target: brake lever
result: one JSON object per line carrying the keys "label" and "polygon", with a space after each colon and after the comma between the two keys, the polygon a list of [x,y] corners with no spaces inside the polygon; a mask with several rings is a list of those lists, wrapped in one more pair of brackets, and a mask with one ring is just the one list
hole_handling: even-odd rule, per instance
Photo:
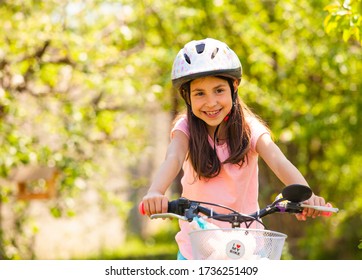
{"label": "brake lever", "polygon": [[180,220],[188,221],[188,220],[185,216],[177,215],[179,214],[169,213],[161,213],[159,214],[154,214],[150,216],[151,219],[166,218],[176,218]]}
{"label": "brake lever", "polygon": [[333,213],[338,213],[340,209],[332,207],[333,206],[329,203],[326,204],[326,206],[313,206],[306,204],[301,203],[300,206],[304,208],[311,208],[322,212],[321,215],[326,217],[330,217],[332,214]]}
{"label": "brake lever", "polygon": [[279,210],[280,212],[297,213],[301,213],[303,212],[303,208],[309,208],[314,209],[318,211],[321,211],[323,213],[320,215],[328,217],[332,215],[332,213],[338,213],[340,209],[332,207],[331,203],[327,203],[326,206],[314,206],[298,202],[292,202],[285,200],[277,203],[276,206]]}

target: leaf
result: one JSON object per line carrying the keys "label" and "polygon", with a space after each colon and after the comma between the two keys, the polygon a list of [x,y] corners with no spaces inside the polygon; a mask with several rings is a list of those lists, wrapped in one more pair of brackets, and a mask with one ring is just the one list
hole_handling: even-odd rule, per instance
{"label": "leaf", "polygon": [[361,44],[360,30],[359,28],[356,28],[355,32],[355,36],[358,42],[359,41]]}
{"label": "leaf", "polygon": [[329,12],[330,13],[331,13],[341,8],[341,4],[337,2],[336,3],[330,4],[324,7],[324,10]]}
{"label": "leaf", "polygon": [[107,111],[103,111],[98,114],[96,122],[97,123],[97,127],[102,131],[103,131],[108,134],[109,134],[113,131],[114,127],[114,122],[115,118],[114,113]]}
{"label": "leaf", "polygon": [[323,23],[325,28],[327,27],[332,17],[332,15],[328,14],[330,15],[325,16],[327,17],[325,18]]}
{"label": "leaf", "polygon": [[342,9],[343,10],[339,10],[333,13],[334,14],[340,16],[344,16],[353,14],[352,13],[352,12],[348,10]]}
{"label": "leaf", "polygon": [[337,29],[338,25],[337,21],[333,20],[331,20],[331,22],[330,20],[326,26],[325,25],[325,30],[328,35],[331,31],[332,31],[336,29]]}
{"label": "leaf", "polygon": [[343,32],[343,39],[346,43],[348,41],[352,34],[351,35],[351,30],[349,29],[344,29]]}

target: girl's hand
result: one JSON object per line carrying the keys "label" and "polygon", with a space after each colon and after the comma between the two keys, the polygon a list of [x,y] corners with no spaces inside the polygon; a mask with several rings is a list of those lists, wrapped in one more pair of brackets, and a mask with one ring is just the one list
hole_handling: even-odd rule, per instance
{"label": "girl's hand", "polygon": [[146,195],[143,199],[143,205],[145,213],[149,216],[153,214],[164,213],[166,213],[168,209],[168,199],[164,194],[157,192],[150,192],[146,194]]}
{"label": "girl's hand", "polygon": [[[304,208],[302,213],[296,215],[296,218],[300,221],[304,221],[308,218],[307,217],[317,218],[316,217],[321,215],[321,211],[318,211],[314,209],[310,208]],[[325,200],[323,197],[317,196],[314,194],[313,194],[310,199],[307,200],[302,203],[307,204],[315,206],[324,206],[326,205]]]}

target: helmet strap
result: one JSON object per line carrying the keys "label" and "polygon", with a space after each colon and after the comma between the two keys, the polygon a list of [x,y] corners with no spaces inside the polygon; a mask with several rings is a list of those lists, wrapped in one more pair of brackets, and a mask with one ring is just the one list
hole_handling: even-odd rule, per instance
{"label": "helmet strap", "polygon": [[216,128],[214,132],[214,142],[213,149],[216,156],[217,156],[216,146],[216,142],[218,142],[218,138],[217,135],[220,125],[220,123]]}
{"label": "helmet strap", "polygon": [[230,111],[225,117],[223,120],[225,122],[227,122],[230,117],[232,111],[236,105],[236,101],[238,93],[238,89],[237,91],[236,89],[232,95],[232,107]]}
{"label": "helmet strap", "polygon": [[225,117],[223,120],[225,122],[227,122],[230,116],[231,110]]}

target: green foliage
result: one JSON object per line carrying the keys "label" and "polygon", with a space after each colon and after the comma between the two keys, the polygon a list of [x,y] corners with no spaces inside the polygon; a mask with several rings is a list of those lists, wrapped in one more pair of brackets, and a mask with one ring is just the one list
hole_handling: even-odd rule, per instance
{"label": "green foliage", "polygon": [[[50,202],[49,211],[55,218],[75,215],[73,199],[82,194],[87,185],[99,186],[100,197],[107,203],[119,209],[120,218],[124,218],[130,209],[130,203],[118,201],[112,193],[104,195],[102,191],[107,169],[101,159],[110,153],[119,157],[132,159],[121,163],[124,169],[137,164],[140,152],[146,144],[146,132],[144,128],[147,124],[143,116],[136,112],[144,103],[142,96],[137,93],[142,82],[134,80],[130,74],[135,72],[133,59],[138,57],[130,51],[134,44],[124,39],[123,30],[118,28],[118,23],[122,22],[124,12],[119,3],[113,2],[91,1],[87,3],[80,1],[37,1],[5,1],[0,7],[2,22],[0,30],[0,128],[2,133],[0,137],[0,173],[3,178],[7,178],[13,168],[22,165],[36,165],[55,166],[62,171],[57,198]],[[19,253],[17,257],[9,252],[14,249],[7,242],[21,235],[20,229],[0,236],[0,247],[6,246],[1,258],[30,258],[25,249],[15,248]],[[16,192],[11,187],[1,186],[3,203],[19,203],[13,201]],[[26,227],[26,214],[21,223]],[[18,212],[28,212],[25,208]]]}
{"label": "green foliage", "polygon": [[336,1],[333,3],[326,6],[325,9],[328,13],[328,14],[324,21],[324,24],[327,35],[336,32],[342,34],[342,39],[346,42],[351,38],[353,38],[361,44],[362,42],[361,33],[362,35],[362,18],[361,14],[362,8],[362,0],[346,0],[342,1]]}
{"label": "green foliage", "polygon": [[[362,110],[361,85],[361,0],[332,2],[328,0],[312,1],[287,0],[277,1],[216,0],[212,1],[181,0],[163,1],[150,0],[144,1],[56,1],[17,0],[3,1],[0,7],[0,113],[0,174],[5,179],[14,167],[25,164],[57,166],[62,172],[59,198],[50,205],[50,211],[56,217],[76,214],[68,201],[81,194],[90,181],[97,186],[105,207],[110,203],[119,209],[119,215],[124,219],[130,208],[139,199],[138,194],[149,183],[152,165],[146,158],[151,156],[159,128],[168,124],[155,122],[154,117],[161,107],[173,115],[184,108],[171,88],[170,75],[173,60],[178,50],[189,40],[212,37],[225,41],[237,52],[243,65],[244,76],[239,91],[240,97],[268,123],[280,147],[306,177],[313,190],[341,209],[340,213],[326,220],[321,219],[298,225],[298,233],[287,223],[278,229],[301,242],[288,245],[289,258],[311,258],[358,259],[360,250],[355,250],[362,236],[360,215],[362,206],[361,164],[362,160],[361,129]],[[114,193],[107,194],[102,188],[107,170],[102,161],[104,154],[112,154],[120,159],[128,187],[132,186],[127,204]],[[263,173],[261,192],[278,193],[280,186]],[[13,249],[10,240],[0,234],[0,257]],[[1,202],[10,203],[14,194],[10,187],[3,185],[1,189]],[[339,244],[345,245],[348,250],[341,252]],[[303,251],[312,245],[314,250]]]}

